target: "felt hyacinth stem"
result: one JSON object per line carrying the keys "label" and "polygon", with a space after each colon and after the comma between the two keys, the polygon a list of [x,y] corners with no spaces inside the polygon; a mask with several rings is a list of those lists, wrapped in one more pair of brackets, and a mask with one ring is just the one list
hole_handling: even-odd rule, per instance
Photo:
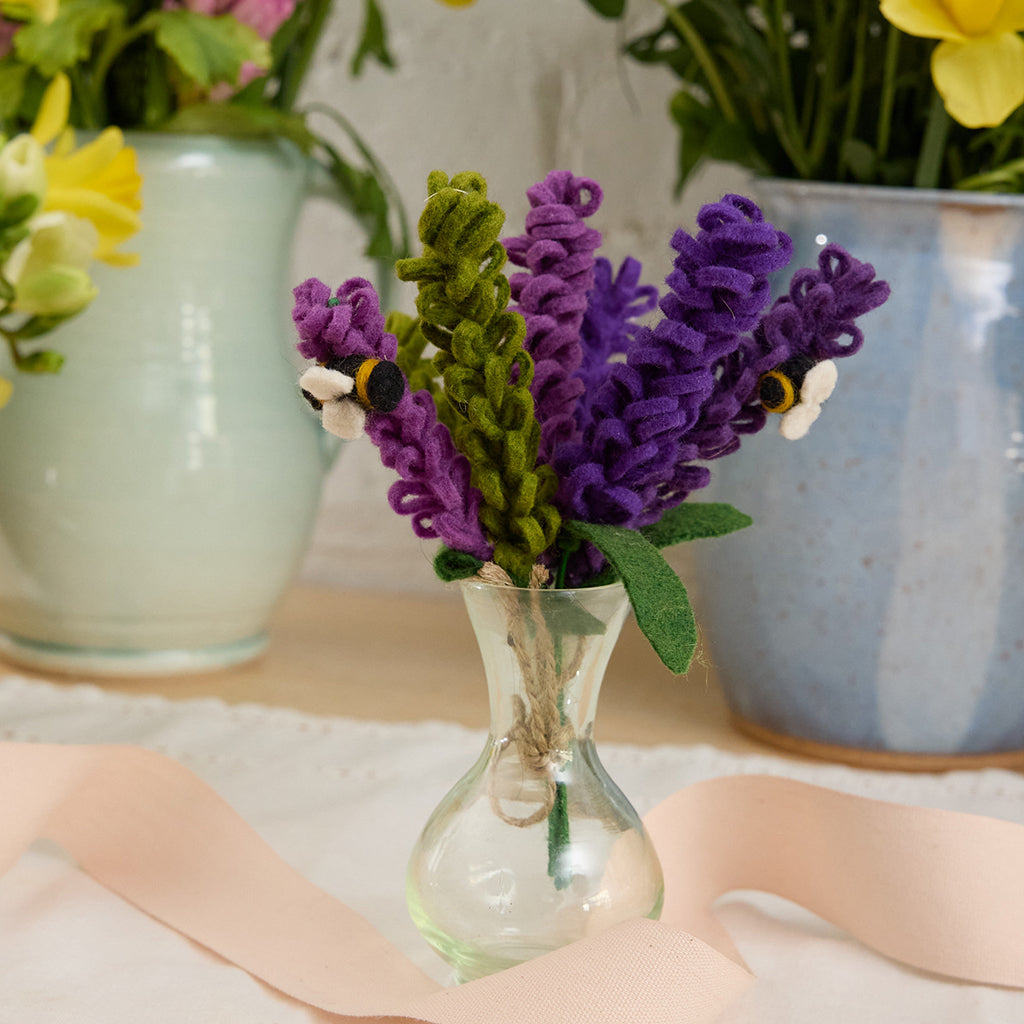
{"label": "felt hyacinth stem", "polygon": [[502,272],[507,256],[498,236],[505,219],[500,206],[487,200],[486,181],[476,172],[464,172],[449,180],[442,171],[433,171],[428,178],[428,199],[418,226],[423,256],[399,261],[395,269],[400,279],[419,283],[417,302],[423,336],[438,349],[433,363],[441,375],[454,421],[455,446],[470,460],[473,485],[481,491],[480,521],[494,548],[493,560],[505,569],[517,584],[525,584],[540,554],[554,542],[561,519],[551,500],[558,482],[551,467],[537,465],[540,431],[530,390],[534,364],[523,346],[526,325],[521,315],[507,310],[510,286]]}

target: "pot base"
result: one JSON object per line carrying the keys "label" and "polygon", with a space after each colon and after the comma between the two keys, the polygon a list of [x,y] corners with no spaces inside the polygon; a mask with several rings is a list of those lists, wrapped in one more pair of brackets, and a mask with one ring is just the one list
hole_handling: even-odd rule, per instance
{"label": "pot base", "polygon": [[254,659],[266,649],[268,637],[264,632],[235,641],[194,649],[138,649],[94,648],[48,643],[0,633],[0,655],[15,664],[38,671],[58,673],[64,675],[111,677],[166,676],[207,672],[231,667]]}
{"label": "pot base", "polygon": [[822,742],[785,734],[765,727],[734,713],[730,716],[733,727],[748,737],[795,755],[845,764],[858,768],[887,771],[932,772],[994,768],[1024,771],[1024,750],[1017,750],[982,753],[946,754],[912,753],[852,747]]}

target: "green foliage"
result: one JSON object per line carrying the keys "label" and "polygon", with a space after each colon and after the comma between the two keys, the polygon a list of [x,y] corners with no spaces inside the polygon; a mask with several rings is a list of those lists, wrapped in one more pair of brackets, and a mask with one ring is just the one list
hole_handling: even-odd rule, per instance
{"label": "green foliage", "polygon": [[165,10],[149,14],[142,24],[153,25],[157,45],[170,55],[185,75],[204,90],[218,82],[236,83],[243,62],[249,61],[261,68],[269,68],[271,61],[270,46],[252,29],[231,16],[198,18],[186,10]]}
{"label": "green foliage", "polygon": [[438,349],[433,365],[443,378],[445,392],[454,420],[453,440],[470,462],[473,485],[481,491],[480,523],[494,547],[494,560],[519,584],[525,583],[538,556],[552,544],[561,520],[551,501],[558,480],[550,466],[536,464],[540,433],[529,388],[533,373],[533,361],[522,346],[526,326],[520,314],[507,311],[510,284],[502,272],[507,254],[498,239],[505,213],[487,198],[486,181],[473,171],[449,179],[438,170],[428,177],[428,200],[418,224],[423,256],[399,261],[395,269],[400,279],[419,283],[417,303],[423,336]]}
{"label": "green foliage", "polygon": [[929,68],[934,41],[905,35],[889,25],[879,13],[877,0],[789,0],[785,3],[743,0],[657,0],[665,13],[660,25],[627,43],[626,54],[642,64],[666,67],[681,81],[669,113],[679,133],[679,188],[705,158],[735,163],[758,173],[782,177],[906,186],[949,186],[1019,191],[1024,184],[1018,165],[1024,157],[1024,111],[1019,109],[1000,127],[977,132],[952,122],[937,99]]}
{"label": "green foliage", "polygon": [[612,18],[620,17],[624,12],[626,5],[626,0],[585,0],[586,3],[595,11],[603,17]]}
{"label": "green foliage", "polygon": [[115,0],[62,0],[56,18],[49,24],[33,21],[23,26],[14,37],[14,49],[19,59],[27,65],[36,69],[47,78],[90,57],[97,34],[106,29],[122,25],[124,20],[125,6]]}
{"label": "green foliage", "polygon": [[386,31],[381,10],[375,0],[364,0],[364,21],[359,43],[350,65],[350,71],[353,76],[357,76],[361,73],[366,58],[373,56],[383,66],[392,69],[395,65],[387,47]]}
{"label": "green foliage", "polygon": [[[332,181],[338,201],[355,217],[367,235],[365,255],[388,265],[409,252],[409,229],[399,191],[354,126],[339,112],[318,104],[299,110],[297,97],[333,0],[302,0],[269,42],[230,14],[212,17],[184,8],[165,9],[160,0],[62,0],[54,22],[27,21],[14,36],[14,51],[0,62],[0,129],[11,135],[31,126],[46,84],[57,72],[66,71],[72,83],[71,124],[93,130],[113,123],[123,128],[208,133],[245,137],[284,137],[293,142],[318,163]],[[364,0],[364,21],[351,71],[358,73],[370,57],[391,68],[384,17],[377,0]],[[225,101],[210,101],[211,90],[235,85],[246,62],[267,70]],[[329,131],[322,132],[311,125],[321,120]]]}

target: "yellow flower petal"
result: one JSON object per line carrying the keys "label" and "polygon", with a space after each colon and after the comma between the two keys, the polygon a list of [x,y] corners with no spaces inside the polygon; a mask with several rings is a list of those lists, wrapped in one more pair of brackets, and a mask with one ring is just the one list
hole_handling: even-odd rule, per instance
{"label": "yellow flower petal", "polygon": [[991,28],[991,32],[1016,32],[1024,29],[1024,0],[1004,0],[998,14],[994,20]]}
{"label": "yellow flower petal", "polygon": [[0,377],[0,408],[4,407],[10,399],[13,391],[13,385],[11,381],[6,378]]}
{"label": "yellow flower petal", "polygon": [[461,7],[468,6],[475,2],[475,0],[439,0],[443,5],[454,7]]}
{"label": "yellow flower petal", "polygon": [[51,187],[64,187],[78,185],[101,172],[117,155],[123,146],[123,136],[118,128],[112,127],[103,131],[92,141],[65,155],[56,156],[47,161],[47,174]]}
{"label": "yellow flower petal", "polygon": [[1024,100],[1024,39],[1009,33],[977,38],[964,43],[944,41],[937,46],[932,57],[932,78],[951,117],[968,128],[988,127],[1001,124]]}
{"label": "yellow flower petal", "polygon": [[968,36],[980,36],[991,32],[993,24],[1003,5],[1003,0],[944,0],[944,5],[957,26]]}
{"label": "yellow flower petal", "polygon": [[963,41],[966,37],[943,3],[938,0],[880,0],[880,12],[895,27],[911,35],[927,38],[946,39]]}
{"label": "yellow flower petal", "polygon": [[94,190],[85,188],[51,189],[47,196],[46,208],[64,211],[91,221],[101,235],[101,245],[104,238],[123,240],[129,237],[140,229],[141,221],[137,213],[111,198]]}
{"label": "yellow flower petal", "polygon": [[40,144],[45,145],[57,137],[64,128],[67,122],[70,102],[70,82],[66,74],[60,72],[53,78],[45,91],[34,123],[31,129],[31,134]]}

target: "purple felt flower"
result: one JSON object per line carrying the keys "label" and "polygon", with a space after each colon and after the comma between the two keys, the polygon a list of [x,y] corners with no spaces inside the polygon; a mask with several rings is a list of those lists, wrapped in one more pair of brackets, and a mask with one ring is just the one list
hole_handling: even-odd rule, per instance
{"label": "purple felt flower", "polygon": [[554,171],[526,192],[531,205],[524,235],[503,240],[511,262],[527,271],[510,275],[511,296],[515,303],[511,308],[524,316],[528,328],[524,345],[536,364],[531,389],[541,433],[538,461],[549,462],[552,451],[575,435],[576,427],[573,411],[585,385],[573,373],[581,365],[580,329],[587,306],[587,294],[594,283],[594,253],[601,240],[600,233],[584,224],[584,219],[597,211],[603,195],[599,186],[590,179],[576,177],[567,171]]}
{"label": "purple felt flower", "polygon": [[479,520],[480,492],[470,484],[471,467],[467,458],[456,450],[447,427],[437,421],[434,401],[426,390],[406,393],[392,413],[367,412],[366,433],[380,450],[382,462],[399,473],[400,478],[391,485],[388,493],[389,503],[396,513],[412,516],[412,528],[418,537],[429,539],[439,538],[450,548],[473,555],[483,561],[489,560],[493,552],[483,533]]}
{"label": "purple felt flower", "polygon": [[656,521],[664,511],[709,480],[707,468],[690,466],[699,455],[698,444],[688,436],[699,422],[703,405],[715,394],[715,365],[738,346],[743,332],[751,330],[769,297],[768,274],[789,262],[792,250],[790,238],[764,221],[760,209],[747,198],[731,195],[704,207],[698,216],[699,233],[694,237],[680,229],[671,240],[677,256],[666,282],[671,290],[659,302],[664,317],[654,329],[638,326],[625,363],[613,363],[588,406],[590,420],[578,441],[560,447],[553,460],[562,482],[557,496],[564,516],[588,521],[635,527]]}
{"label": "purple felt flower", "polygon": [[379,312],[379,299],[371,283],[363,278],[347,279],[332,297],[328,286],[316,278],[310,278],[293,289],[294,302],[292,318],[301,341],[297,348],[302,356],[322,363],[334,357],[357,354],[393,360],[397,349],[396,339],[384,331],[384,319]]}
{"label": "purple felt flower", "polygon": [[[439,538],[450,547],[486,560],[493,554],[479,521],[480,492],[470,484],[470,463],[455,448],[448,429],[437,420],[434,402],[428,391],[406,392],[390,414],[370,409],[366,414],[365,433],[380,450],[382,463],[400,474],[387,493],[393,511],[411,516],[415,535],[430,539]],[[313,278],[296,287],[293,317],[301,339],[298,349],[305,357],[319,360],[354,355],[394,360],[397,352],[397,339],[386,331],[376,291],[367,280],[355,277],[344,282],[332,298],[328,286]]]}
{"label": "purple felt flower", "polygon": [[875,279],[875,268],[854,258],[839,245],[829,244],[819,253],[817,269],[805,268],[794,273],[787,294],[779,298],[762,316],[753,332],[742,339],[739,347],[716,366],[717,383],[714,394],[702,410],[701,421],[687,438],[697,444],[701,459],[717,459],[738,449],[741,436],[755,433],[765,426],[768,417],[757,396],[760,377],[793,356],[806,355],[815,360],[845,357],[857,353],[863,344],[863,335],[855,319],[883,304],[891,293],[888,283]]}
{"label": "purple felt flower", "polygon": [[583,382],[584,392],[576,406],[576,420],[581,431],[592,421],[591,402],[609,370],[609,358],[626,352],[637,336],[640,318],[652,312],[657,307],[658,293],[656,286],[639,284],[642,267],[638,260],[628,256],[622,263],[617,274],[613,276],[611,263],[605,257],[598,257],[595,263],[595,283],[588,295],[588,303],[580,331],[583,360],[575,375]]}

